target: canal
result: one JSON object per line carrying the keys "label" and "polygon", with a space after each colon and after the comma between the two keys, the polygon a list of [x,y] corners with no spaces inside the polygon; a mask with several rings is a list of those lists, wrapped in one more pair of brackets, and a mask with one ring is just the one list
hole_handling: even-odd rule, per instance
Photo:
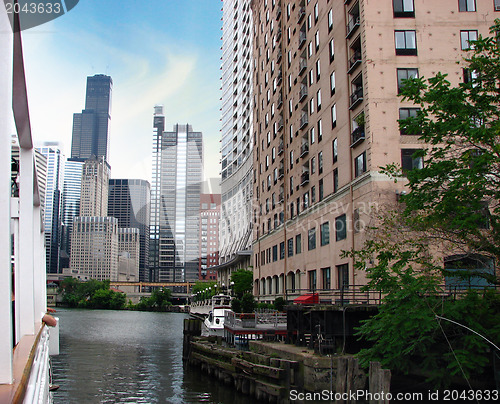
{"label": "canal", "polygon": [[249,404],[255,402],[251,398],[238,394],[230,387],[222,385],[214,379],[200,373],[198,369],[182,365],[183,320],[188,315],[179,313],[163,313],[99,310],[58,309],[56,314],[60,320],[60,355],[52,357],[53,383],[61,386],[54,394],[54,403],[186,403]]}

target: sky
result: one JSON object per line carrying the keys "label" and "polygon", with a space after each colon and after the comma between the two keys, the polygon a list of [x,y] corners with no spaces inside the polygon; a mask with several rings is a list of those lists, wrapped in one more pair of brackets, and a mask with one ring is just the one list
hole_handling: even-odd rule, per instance
{"label": "sky", "polygon": [[113,87],[110,134],[110,152],[111,178],[151,179],[153,107],[157,104],[164,105],[166,130],[170,130],[177,123],[193,125],[193,130],[203,132],[205,178],[219,177],[220,168],[220,111],[221,105],[220,76],[222,0],[81,0],[72,10],[52,21],[22,32],[29,105],[34,142],[55,141],[62,142],[66,157],[70,155],[73,114],[80,112],[84,107],[87,75],[106,74],[113,78]]}

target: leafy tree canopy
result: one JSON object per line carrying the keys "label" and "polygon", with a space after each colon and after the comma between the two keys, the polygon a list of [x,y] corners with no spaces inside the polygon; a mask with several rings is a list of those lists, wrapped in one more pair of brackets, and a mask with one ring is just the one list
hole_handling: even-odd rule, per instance
{"label": "leafy tree canopy", "polygon": [[245,293],[252,291],[253,281],[253,271],[249,270],[241,269],[231,273],[231,281],[235,283],[232,288],[235,295],[241,298]]}

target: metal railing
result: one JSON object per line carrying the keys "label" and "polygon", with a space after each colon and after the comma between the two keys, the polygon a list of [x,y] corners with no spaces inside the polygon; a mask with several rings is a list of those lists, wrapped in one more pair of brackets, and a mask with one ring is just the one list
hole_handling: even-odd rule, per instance
{"label": "metal railing", "polygon": [[363,287],[359,285],[346,285],[345,287],[338,289],[316,289],[312,288],[308,289],[286,289],[286,298],[289,302],[300,296],[307,294],[313,294],[317,295],[317,300],[319,304],[331,304],[338,305],[363,304],[380,305],[383,296],[381,291],[372,290],[366,291],[362,290]]}

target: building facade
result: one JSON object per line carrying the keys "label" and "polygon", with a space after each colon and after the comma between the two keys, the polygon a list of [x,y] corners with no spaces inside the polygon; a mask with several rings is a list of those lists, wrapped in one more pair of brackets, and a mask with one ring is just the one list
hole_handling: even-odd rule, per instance
{"label": "building facade", "polygon": [[220,265],[217,269],[221,279],[229,279],[231,271],[240,268],[246,268],[250,266],[252,226],[252,202],[253,186],[252,181],[253,153],[253,101],[252,94],[253,88],[252,37],[252,23],[251,0],[223,0],[223,7],[221,85],[222,89],[221,142],[222,165],[221,180],[222,207],[220,223]]}
{"label": "building facade", "polygon": [[217,280],[217,272],[215,268],[219,263],[219,230],[221,194],[200,194],[200,228],[199,232],[200,236],[199,273],[199,280]]}
{"label": "building facade", "polygon": [[59,273],[59,255],[61,239],[62,209],[62,201],[64,162],[65,158],[58,142],[53,144],[47,143],[45,145],[37,149],[47,159],[47,172],[45,198],[44,223],[46,250],[47,273]]}
{"label": "building facade", "polygon": [[139,281],[140,271],[140,253],[141,243],[140,230],[137,228],[118,228],[118,270],[117,281],[126,281],[135,282]]}
{"label": "building facade", "polygon": [[72,234],[72,243],[70,261],[70,272],[72,276],[82,280],[96,279],[97,280],[110,280],[114,281],[118,280],[119,231],[117,219],[111,217],[79,216],[74,219]]}
{"label": "building facade", "polygon": [[80,215],[80,206],[81,184],[83,168],[85,159],[68,158],[65,163],[64,172],[62,208],[61,240],[60,259],[59,267],[61,271],[66,268],[69,268],[69,261],[71,250],[71,237],[74,218]]}
{"label": "building facade", "polygon": [[366,238],[365,227],[371,223],[376,211],[397,202],[398,194],[404,190],[404,181],[394,182],[379,172],[379,167],[396,161],[405,169],[419,169],[423,160],[412,158],[414,150],[425,147],[417,138],[399,131],[398,120],[415,114],[417,110],[414,105],[401,99],[398,94],[405,79],[412,77],[431,77],[441,70],[454,85],[465,79],[459,62],[464,57],[470,40],[487,34],[495,16],[495,2],[445,0],[431,3],[420,0],[392,0],[372,2],[367,0],[295,1],[257,0],[252,3],[254,27],[253,63],[254,67],[254,229],[253,233],[254,291],[259,300],[271,301],[278,296],[292,298],[307,291],[355,288],[366,283],[365,273],[355,271],[351,259],[341,257],[341,251],[361,247]]}
{"label": "building facade", "polygon": [[87,77],[85,108],[81,113],[74,113],[73,118],[72,143],[71,150],[71,157],[88,159],[92,156],[103,157],[109,162],[109,128],[111,117],[111,99],[113,83],[111,77],[100,74]]}
{"label": "building facade", "polygon": [[[156,131],[154,136],[153,153],[153,172],[151,220],[151,269],[158,274],[156,281],[163,282],[179,282],[194,281],[198,279],[199,269],[199,212],[203,162],[203,151],[202,132],[193,132],[191,125],[182,125],[176,124],[171,132],[158,133],[160,128],[155,126]],[[155,109],[155,119],[163,115],[162,111]]]}
{"label": "building facade", "polygon": [[145,281],[149,281],[149,244],[150,238],[149,234],[150,216],[150,185],[148,181],[137,179],[109,179],[108,209],[108,215],[117,218],[120,228],[135,228],[139,231],[140,247],[140,252],[138,253],[139,263],[139,274],[136,280]]}

